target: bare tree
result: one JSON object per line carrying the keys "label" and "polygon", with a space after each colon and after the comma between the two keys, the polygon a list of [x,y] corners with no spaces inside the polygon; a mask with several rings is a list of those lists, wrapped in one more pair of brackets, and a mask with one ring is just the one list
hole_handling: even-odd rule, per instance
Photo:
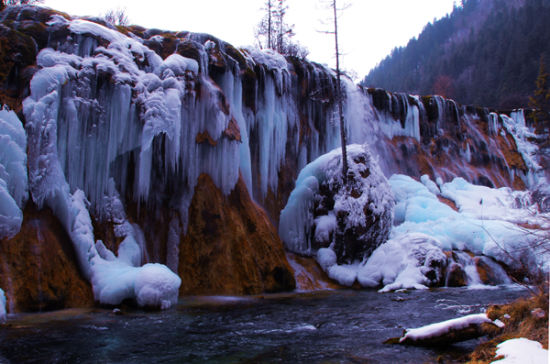
{"label": "bare tree", "polygon": [[288,7],[286,4],[286,0],[275,0],[277,1],[275,10],[274,14],[274,18],[276,38],[276,42],[275,44],[277,52],[281,54],[287,54],[286,50],[291,43],[291,39],[295,34],[293,30],[294,25],[290,25],[285,22],[285,18]]}
{"label": "bare tree", "polygon": [[263,9],[265,12],[263,17],[255,29],[255,35],[259,49],[272,49],[281,54],[295,56],[301,58],[307,58],[308,50],[299,44],[292,41],[292,37],[295,35],[294,30],[294,25],[290,25],[285,21],[288,8],[286,4],[286,0],[266,0]]}
{"label": "bare tree", "polygon": [[119,8],[115,9],[112,9],[108,11],[104,14],[104,19],[106,22],[116,26],[127,26],[129,23],[129,19],[126,13],[125,9]]}
{"label": "bare tree", "polygon": [[256,28],[256,38],[258,42],[258,46],[262,49],[265,48],[270,49],[274,49],[273,37],[274,33],[273,20],[275,9],[274,0],[266,0],[263,8],[261,9],[265,11],[264,16],[259,23]]}
{"label": "bare tree", "polygon": [[342,73],[340,67],[340,57],[341,55],[339,47],[338,34],[338,21],[339,13],[345,8],[338,8],[337,4],[337,0],[330,0],[330,7],[332,11],[333,31],[326,31],[323,33],[334,34],[335,53],[337,82],[336,87],[336,98],[338,105],[338,113],[341,138],[342,158],[342,175],[344,184],[347,184],[348,165],[347,154],[347,139],[343,109],[343,98],[341,82],[341,77]]}

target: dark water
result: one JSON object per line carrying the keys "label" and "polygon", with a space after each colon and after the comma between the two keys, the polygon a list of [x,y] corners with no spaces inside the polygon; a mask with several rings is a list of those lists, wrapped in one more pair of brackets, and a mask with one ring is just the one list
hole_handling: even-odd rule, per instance
{"label": "dark water", "polygon": [[18,315],[9,319],[9,325],[0,328],[0,361],[15,363],[198,363],[258,362],[322,363],[416,363],[433,362],[441,355],[445,362],[460,361],[460,356],[473,349],[479,341],[473,340],[445,349],[432,349],[382,344],[386,339],[401,335],[404,328],[415,327],[467,314],[480,312],[490,303],[503,303],[528,294],[523,290],[503,287],[491,290],[470,290],[462,288],[380,294],[374,291],[335,291],[250,298],[198,298],[182,300],[176,308],[162,312],[131,311],[118,316],[109,310],[75,310],[46,314]]}

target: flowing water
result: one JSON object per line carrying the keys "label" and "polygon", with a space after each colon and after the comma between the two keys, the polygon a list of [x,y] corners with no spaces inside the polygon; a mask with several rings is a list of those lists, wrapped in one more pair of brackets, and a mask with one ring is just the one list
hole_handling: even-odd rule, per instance
{"label": "flowing water", "polygon": [[314,363],[319,362],[352,363],[414,363],[435,362],[440,355],[445,362],[452,362],[475,347],[479,340],[472,340],[447,348],[435,349],[383,344],[386,339],[401,335],[404,328],[415,327],[468,314],[481,312],[491,303],[504,303],[528,294],[524,289],[507,286],[490,289],[445,288],[427,291],[396,292],[383,294],[372,291],[328,291],[256,297],[203,297],[182,299],[175,308],[161,312],[129,310],[120,315],[105,309],[83,310],[70,310],[44,314],[21,314],[10,316],[7,326],[0,328],[0,362],[15,363],[198,363],[269,362]]}

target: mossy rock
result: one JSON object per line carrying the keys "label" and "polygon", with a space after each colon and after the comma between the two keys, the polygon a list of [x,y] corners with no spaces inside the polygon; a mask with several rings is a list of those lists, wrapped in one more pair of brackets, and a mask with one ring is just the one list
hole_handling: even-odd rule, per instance
{"label": "mossy rock", "polygon": [[447,269],[446,286],[451,287],[459,287],[467,285],[467,276],[462,266],[456,263],[452,263]]}
{"label": "mossy rock", "polygon": [[[178,54],[184,57],[194,59],[198,63],[200,68],[201,62],[201,52],[200,54],[201,45],[195,41],[189,40],[184,40],[179,43],[175,51]],[[204,70],[200,70],[201,72]]]}
{"label": "mossy rock", "polygon": [[0,29],[0,87],[6,88],[10,85],[12,89],[14,84],[17,88],[21,87],[19,75],[21,70],[27,66],[35,64],[37,52],[33,38],[20,32],[4,27]]}
{"label": "mossy rock", "polygon": [[249,69],[250,67],[251,66],[247,63],[246,59],[240,50],[236,49],[235,47],[230,44],[226,43],[224,46],[226,54],[236,61],[239,65],[240,70]]}

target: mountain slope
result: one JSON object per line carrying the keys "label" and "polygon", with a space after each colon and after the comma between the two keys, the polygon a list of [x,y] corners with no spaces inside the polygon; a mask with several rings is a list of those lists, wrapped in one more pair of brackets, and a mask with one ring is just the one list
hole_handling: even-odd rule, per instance
{"label": "mountain slope", "polygon": [[456,7],[451,14],[433,23],[428,24],[419,36],[410,40],[406,47],[397,48],[364,78],[362,85],[370,87],[380,87],[388,90],[419,94],[440,94],[464,104],[472,104],[500,108],[527,107],[528,97],[533,91],[540,58],[550,61],[550,29],[545,22],[550,16],[550,0],[465,0],[462,7]]}

